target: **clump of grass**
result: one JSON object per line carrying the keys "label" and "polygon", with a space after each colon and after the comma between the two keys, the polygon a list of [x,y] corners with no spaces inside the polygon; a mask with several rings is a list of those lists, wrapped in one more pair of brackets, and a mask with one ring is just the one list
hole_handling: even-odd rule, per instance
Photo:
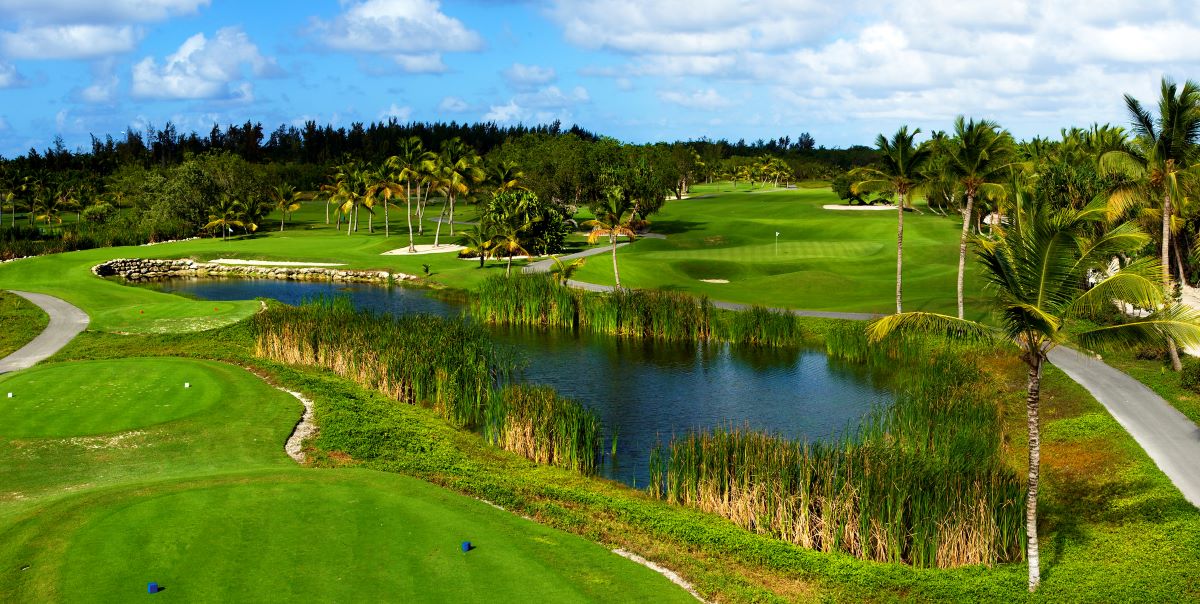
{"label": "clump of grass", "polygon": [[[759,432],[727,428],[688,434],[651,453],[651,492],[662,499],[723,515],[742,527],[819,551],[841,551],[868,560],[906,563],[921,567],[948,567],[1019,560],[1023,557],[1024,486],[1019,476],[1002,462],[1002,424],[998,404],[984,393],[989,391],[976,364],[953,348],[936,352],[931,345],[916,357],[901,356],[910,378],[902,379],[897,401],[890,409],[876,411],[861,427],[827,443],[798,442]],[[849,330],[834,336],[831,345],[860,358],[891,359],[897,348],[854,349],[854,336]],[[918,349],[921,343],[911,340],[894,345]]]}
{"label": "clump of grass", "polygon": [[354,309],[348,298],[320,298],[295,307],[273,305],[255,317],[256,355],[290,364],[322,367],[403,403],[427,406],[460,427],[482,431],[491,442],[536,461],[594,473],[600,453],[600,423],[596,415],[575,402],[560,398],[550,389],[507,385],[515,369],[511,360],[496,348],[484,330],[463,320],[424,315],[395,316]]}
{"label": "clump of grass", "polygon": [[557,283],[549,274],[531,274],[508,277],[494,276],[484,281],[471,301],[471,310],[474,317],[487,323],[523,326],[570,328],[598,334],[666,341],[722,341],[761,346],[796,346],[803,342],[805,334],[797,317],[787,312],[756,307],[745,313],[718,312],[706,297],[695,297],[686,293],[661,290],[635,290],[623,289],[602,293],[592,293],[569,289]]}
{"label": "clump of grass", "polygon": [[572,400],[560,398],[552,388],[542,386],[515,385],[505,389],[491,400],[484,432],[488,441],[507,450],[516,452],[538,463],[563,467],[589,474],[594,473],[599,465],[601,446],[601,423],[595,412]]}

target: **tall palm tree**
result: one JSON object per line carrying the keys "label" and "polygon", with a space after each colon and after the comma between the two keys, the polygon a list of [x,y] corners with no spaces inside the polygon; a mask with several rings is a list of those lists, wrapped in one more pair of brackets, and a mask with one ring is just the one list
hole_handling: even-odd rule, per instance
{"label": "tall palm tree", "polygon": [[501,222],[494,233],[492,250],[502,252],[507,257],[506,270],[506,277],[510,276],[512,257],[518,253],[524,256],[531,256],[530,252],[525,247],[524,235],[530,226],[530,222],[522,217],[514,215],[507,220]]}
{"label": "tall palm tree", "polygon": [[593,209],[596,218],[582,224],[593,227],[588,239],[589,244],[593,244],[602,237],[607,237],[612,247],[612,257],[615,283],[617,288],[621,288],[617,259],[617,241],[619,237],[625,236],[632,240],[636,237],[635,225],[636,221],[632,204],[618,189],[610,189],[599,206]]}
{"label": "tall palm tree", "polygon": [[508,191],[521,190],[526,189],[522,183],[525,175],[516,162],[509,160],[503,160],[493,167],[491,176],[495,187],[493,191],[494,196]]}
{"label": "tall palm tree", "polygon": [[964,279],[969,229],[974,210],[974,204],[980,194],[999,199],[1006,195],[1005,187],[1000,184],[1006,177],[1013,157],[1011,136],[999,130],[999,125],[987,120],[967,121],[960,115],[955,122],[955,144],[950,146],[948,164],[950,169],[961,185],[966,204],[963,214],[963,224],[960,241],[957,281],[957,304],[958,318],[964,318]]}
{"label": "tall palm tree", "polygon": [[917,312],[897,314],[877,320],[867,327],[871,340],[877,342],[896,332],[939,332],[962,338],[998,336],[1016,343],[1027,370],[1028,485],[1026,519],[1029,590],[1034,591],[1040,582],[1037,510],[1040,473],[1040,381],[1049,350],[1067,341],[1074,320],[1096,316],[1119,300],[1144,308],[1159,308],[1154,315],[1119,325],[1087,328],[1073,336],[1084,346],[1160,341],[1165,337],[1188,343],[1200,342],[1200,313],[1170,303],[1158,281],[1159,267],[1153,258],[1142,258],[1107,276],[1089,290],[1086,285],[1089,269],[1106,269],[1113,255],[1137,253],[1151,238],[1133,222],[1127,222],[1092,236],[1106,220],[1104,203],[1095,203],[1081,209],[1056,207],[1049,201],[1027,201],[1019,191],[1009,227],[1001,225],[995,238],[979,241],[978,255],[988,289],[995,295],[1001,327],[997,328],[945,315]]}
{"label": "tall palm tree", "polygon": [[[446,209],[448,209],[448,222],[453,225],[456,198],[469,194],[474,184],[481,182],[484,178],[484,172],[479,166],[481,157],[457,137],[444,142],[438,158],[438,175],[440,188],[446,195]],[[434,246],[438,247],[442,221],[439,219],[435,234]]]}
{"label": "tall palm tree", "polygon": [[256,230],[256,225],[250,224],[243,220],[245,212],[244,204],[228,194],[220,196],[208,217],[209,221],[203,228],[208,229],[221,228],[222,240],[227,240],[228,234],[233,227],[243,228],[247,230]]}
{"label": "tall palm tree", "polygon": [[566,286],[574,274],[583,267],[586,261],[585,257],[576,258],[569,263],[564,263],[560,258],[556,257],[553,260],[554,266],[549,270],[556,280],[561,286]]}
{"label": "tall palm tree", "polygon": [[304,194],[295,190],[294,186],[280,184],[272,187],[270,194],[274,204],[273,208],[281,213],[280,233],[284,231],[285,223],[289,213],[299,210],[301,206],[301,200],[304,199]]}
{"label": "tall palm tree", "polygon": [[[1115,172],[1132,178],[1128,185],[1116,187],[1110,197],[1110,216],[1117,216],[1136,205],[1147,201],[1158,206],[1161,221],[1160,260],[1162,271],[1161,281],[1164,290],[1171,292],[1170,249],[1173,216],[1188,202],[1189,194],[1200,182],[1200,84],[1189,80],[1180,88],[1168,78],[1163,77],[1157,119],[1134,97],[1125,94],[1126,105],[1132,119],[1135,139],[1131,148],[1111,150],[1103,154],[1100,161],[1102,171],[1111,174]],[[1178,372],[1182,368],[1175,342],[1168,344],[1173,369]]]}
{"label": "tall palm tree", "polygon": [[494,237],[490,230],[481,224],[475,225],[470,229],[460,232],[458,243],[465,247],[464,251],[478,255],[480,263],[479,268],[483,268],[486,260],[492,252],[495,245]]}
{"label": "tall palm tree", "polygon": [[896,313],[902,312],[902,284],[904,212],[909,195],[924,184],[923,169],[931,158],[930,147],[914,145],[915,138],[920,132],[920,128],[914,129],[910,134],[907,125],[900,128],[889,141],[882,133],[877,136],[876,145],[882,157],[879,167],[865,167],[854,170],[851,174],[861,179],[851,187],[855,194],[866,191],[891,192],[898,196],[897,208],[898,212],[896,286]]}
{"label": "tall palm tree", "polygon": [[419,137],[413,136],[401,142],[399,152],[386,160],[385,167],[391,171],[392,179],[396,182],[403,183],[406,203],[406,209],[409,238],[409,252],[415,252],[412,213],[412,185],[415,180],[417,184],[417,197],[419,202],[421,193],[422,175],[428,171],[434,157],[432,153],[425,150]]}

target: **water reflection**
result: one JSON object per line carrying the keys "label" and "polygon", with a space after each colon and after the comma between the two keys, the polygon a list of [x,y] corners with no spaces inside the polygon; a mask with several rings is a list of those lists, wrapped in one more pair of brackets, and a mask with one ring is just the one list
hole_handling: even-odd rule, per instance
{"label": "water reflection", "polygon": [[[797,349],[758,349],[721,344],[663,343],[580,334],[564,330],[492,327],[496,341],[524,360],[523,378],[529,381],[548,385],[598,411],[607,429],[618,434],[619,460],[606,466],[607,475],[631,484],[645,485],[649,452],[657,442],[688,431],[729,424],[771,431],[788,437],[818,439],[829,437],[857,424],[874,405],[890,404],[892,396],[879,379],[858,366],[830,361],[822,351]],[[433,298],[425,290],[367,285],[231,279],[171,281],[160,285],[161,290],[214,300],[235,300],[269,297],[291,304],[319,295],[347,295],[360,307],[394,314],[427,313],[449,316],[462,314],[463,307],[452,300]]]}

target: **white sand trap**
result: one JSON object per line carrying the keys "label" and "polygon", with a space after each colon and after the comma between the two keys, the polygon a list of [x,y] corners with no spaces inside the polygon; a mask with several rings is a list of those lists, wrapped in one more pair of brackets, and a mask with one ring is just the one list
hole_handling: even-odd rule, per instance
{"label": "white sand trap", "polygon": [[834,205],[824,205],[823,209],[829,210],[850,211],[884,211],[888,210],[895,211],[895,205],[848,205],[836,204]]}
{"label": "white sand trap", "polygon": [[416,252],[410,252],[407,246],[402,248],[394,249],[383,253],[382,255],[419,255],[454,252],[456,253],[466,248],[464,246],[451,244],[445,244],[435,247],[431,244],[425,244],[421,245],[414,245]]}
{"label": "white sand trap", "polygon": [[701,279],[702,282],[717,284],[728,284],[730,281],[726,279]]}
{"label": "white sand trap", "polygon": [[222,258],[210,261],[216,264],[231,265],[265,266],[278,267],[323,267],[344,266],[344,263],[326,263],[306,262],[284,261],[270,261],[231,259]]}

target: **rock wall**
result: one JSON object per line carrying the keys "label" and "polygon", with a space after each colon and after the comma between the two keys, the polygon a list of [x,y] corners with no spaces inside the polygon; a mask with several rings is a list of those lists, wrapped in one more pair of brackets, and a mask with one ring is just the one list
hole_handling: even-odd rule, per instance
{"label": "rock wall", "polygon": [[101,277],[118,276],[132,282],[141,282],[180,278],[210,278],[230,277],[309,281],[385,283],[392,281],[404,281],[418,279],[414,275],[376,271],[344,270],[320,267],[279,267],[201,263],[186,259],[113,259],[92,267],[93,274]]}

